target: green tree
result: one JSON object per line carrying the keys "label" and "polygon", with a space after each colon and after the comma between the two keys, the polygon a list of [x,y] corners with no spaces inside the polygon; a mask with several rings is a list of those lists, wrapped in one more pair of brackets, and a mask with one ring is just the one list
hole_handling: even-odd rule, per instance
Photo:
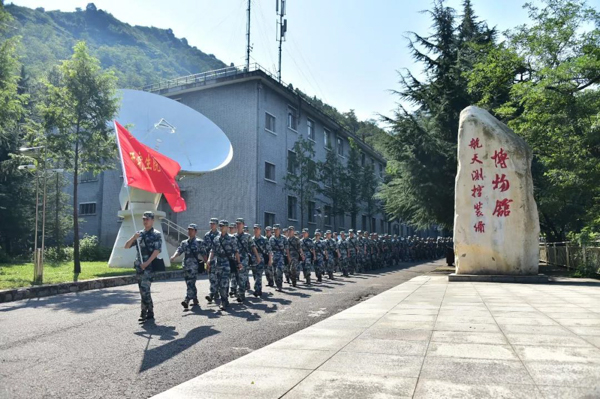
{"label": "green tree", "polygon": [[[26,124],[28,116],[27,108],[28,96],[20,87],[24,87],[26,83],[21,76],[21,67],[18,61],[16,50],[19,43],[18,38],[2,39],[0,46],[0,221],[0,245],[2,249],[12,255],[22,254],[30,247],[33,227],[31,214],[35,211],[32,192],[31,176],[17,169],[19,165],[32,162],[19,155],[18,149],[26,144],[25,138],[27,133]],[[9,14],[5,12],[4,7],[0,2],[0,33],[3,37],[7,30],[12,29],[14,23]]]}
{"label": "green tree", "polygon": [[285,184],[284,189],[294,194],[299,200],[301,229],[304,228],[305,212],[308,208],[308,203],[313,200],[317,187],[315,183],[317,177],[316,175],[317,171],[315,162],[313,160],[315,154],[313,141],[299,137],[292,149],[294,156],[288,160],[288,172],[284,178]]}
{"label": "green tree", "polygon": [[325,162],[318,162],[319,179],[324,185],[318,189],[320,193],[330,199],[331,203],[331,215],[333,218],[333,227],[337,231],[337,216],[344,215],[348,202],[347,191],[344,186],[344,167],[335,151],[327,151]]}
{"label": "green tree", "polygon": [[[470,91],[474,93],[483,93],[479,104],[501,118],[533,147],[534,154],[533,176],[542,232],[551,240],[564,240],[569,232],[600,231],[600,115],[600,92],[597,87],[600,80],[600,14],[583,1],[571,0],[546,0],[542,8],[526,3],[531,23],[507,32],[507,42],[476,64],[472,72],[468,74]],[[501,93],[500,98],[491,93]]]}
{"label": "green tree", "polygon": [[64,167],[73,174],[73,222],[74,244],[74,273],[80,273],[79,243],[78,193],[79,174],[88,171],[96,173],[113,167],[116,154],[116,145],[108,123],[114,116],[118,108],[115,86],[115,78],[113,74],[102,70],[97,59],[89,55],[85,42],[78,42],[74,48],[74,53],[71,59],[63,62],[60,67],[60,75],[57,82],[47,82],[47,98],[42,110],[46,131],[51,132],[48,136],[49,148],[62,159]]}
{"label": "green tree", "polygon": [[417,108],[411,113],[401,105],[393,118],[386,119],[393,133],[384,137],[384,146],[388,161],[388,180],[380,194],[380,198],[384,199],[386,212],[394,218],[405,220],[418,227],[425,228],[434,223],[448,228],[453,225],[454,205],[454,182],[457,168],[456,141],[460,111],[480,99],[468,92],[465,72],[471,69],[472,65],[492,48],[495,32],[477,20],[469,0],[463,2],[463,15],[460,23],[456,23],[455,10],[444,5],[444,1],[436,1],[429,13],[432,20],[433,33],[426,37],[412,32],[409,47],[413,58],[423,66],[424,78],[420,80],[408,70],[401,74],[401,91],[397,92],[402,100]]}
{"label": "green tree", "polygon": [[[375,173],[374,163],[368,161],[362,169],[360,177],[360,189],[361,199],[364,205],[364,209],[365,213],[368,217],[369,225],[371,224],[372,217],[380,211],[380,201],[375,197],[378,189],[379,181]],[[373,230],[376,226],[372,226],[368,229]]]}
{"label": "green tree", "polygon": [[348,199],[347,207],[347,211],[350,215],[351,219],[351,227],[356,230],[356,219],[361,207],[361,176],[360,155],[360,151],[355,141],[351,137],[349,140],[350,146],[347,164],[345,172],[343,176],[344,186],[346,190],[346,195]]}

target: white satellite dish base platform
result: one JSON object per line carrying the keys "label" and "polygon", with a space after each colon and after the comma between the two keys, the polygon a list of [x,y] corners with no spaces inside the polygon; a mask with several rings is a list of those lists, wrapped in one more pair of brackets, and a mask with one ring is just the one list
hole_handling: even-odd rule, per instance
{"label": "white satellite dish base platform", "polygon": [[[144,212],[149,211],[153,212],[155,216],[154,224],[154,228],[162,234],[162,249],[159,258],[163,259],[166,268],[171,265],[167,247],[160,219],[166,217],[165,212],[156,210],[162,194],[153,193],[135,188],[131,187],[122,187],[120,193],[121,209],[117,214],[122,221],[108,264],[110,268],[133,268],[137,250],[133,247],[129,249],[124,248],[125,244],[136,232],[144,228],[142,218]],[[132,212],[135,219],[135,229],[134,226],[134,221],[132,217]]]}

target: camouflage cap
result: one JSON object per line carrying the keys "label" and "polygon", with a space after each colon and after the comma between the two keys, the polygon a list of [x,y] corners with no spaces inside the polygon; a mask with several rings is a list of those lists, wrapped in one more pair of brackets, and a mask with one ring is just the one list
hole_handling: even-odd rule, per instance
{"label": "camouflage cap", "polygon": [[282,231],[287,232],[289,230],[288,227],[284,227],[282,230]]}
{"label": "camouflage cap", "polygon": [[243,230],[247,232],[248,230],[248,226],[246,225],[244,225]]}
{"label": "camouflage cap", "polygon": [[345,235],[346,234],[344,230],[342,230],[341,229],[340,234],[344,234]]}
{"label": "camouflage cap", "polygon": [[211,218],[209,223],[211,224],[215,223],[214,224],[220,223],[219,222],[218,218]]}
{"label": "camouflage cap", "polygon": [[265,231],[271,231],[272,229],[272,227],[270,226],[266,226]]}
{"label": "camouflage cap", "polygon": [[348,233],[349,232],[350,233],[354,233],[354,229],[349,229]]}
{"label": "camouflage cap", "polygon": [[149,211],[145,211],[143,214],[143,219],[154,219],[155,217],[153,212]]}
{"label": "camouflage cap", "polygon": [[309,229],[307,228],[303,228],[302,231],[304,233],[308,233],[309,231]]}
{"label": "camouflage cap", "polygon": [[316,229],[315,231],[315,235],[321,235],[321,230],[320,229]]}
{"label": "camouflage cap", "polygon": [[326,230],[325,234],[332,234],[332,231],[330,230]]}
{"label": "camouflage cap", "polygon": [[242,218],[237,218],[235,222],[237,224],[239,223],[244,224],[244,219]]}
{"label": "camouflage cap", "polygon": [[197,225],[193,223],[192,223],[190,224],[189,224],[187,228],[190,229],[197,230]]}
{"label": "camouflage cap", "polygon": [[358,230],[357,233],[358,234],[362,234],[362,230]]}
{"label": "camouflage cap", "polygon": [[219,221],[219,226],[221,227],[225,226],[229,226],[229,222],[226,220],[223,220]]}
{"label": "camouflage cap", "polygon": [[274,224],[273,227],[274,230],[276,230],[280,229],[280,225],[278,224]]}
{"label": "camouflage cap", "polygon": [[260,229],[262,228],[261,224],[254,224],[253,228],[256,229],[256,228]]}
{"label": "camouflage cap", "polygon": [[288,230],[294,231],[295,229],[295,227],[294,226],[290,226],[289,225]]}

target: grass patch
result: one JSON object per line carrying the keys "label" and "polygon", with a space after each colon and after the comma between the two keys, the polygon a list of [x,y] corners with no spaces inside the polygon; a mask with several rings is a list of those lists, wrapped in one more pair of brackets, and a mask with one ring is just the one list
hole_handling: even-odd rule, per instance
{"label": "grass patch", "polygon": [[[97,278],[135,274],[134,268],[109,268],[107,262],[81,262],[81,273],[76,277],[73,272],[73,264],[70,260],[69,262],[51,263],[44,264],[44,270],[43,283],[48,284],[70,282],[78,280],[85,280]],[[4,264],[0,264],[0,289],[7,289],[33,286],[34,263],[26,263]],[[179,263],[175,266],[171,266],[166,270],[177,270],[181,268]]]}

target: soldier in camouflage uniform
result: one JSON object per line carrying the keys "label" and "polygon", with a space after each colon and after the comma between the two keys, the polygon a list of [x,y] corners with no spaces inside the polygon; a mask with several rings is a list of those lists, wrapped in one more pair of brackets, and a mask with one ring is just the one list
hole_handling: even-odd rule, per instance
{"label": "soldier in camouflage uniform", "polygon": [[284,257],[287,257],[289,261],[289,251],[287,245],[287,241],[284,236],[279,232],[281,232],[279,224],[273,225],[274,235],[270,238],[269,243],[271,247],[273,255],[273,264],[275,271],[275,275],[276,291],[281,291],[282,289],[284,268]]}
{"label": "soldier in camouflage uniform", "polygon": [[288,245],[290,260],[289,264],[290,276],[292,282],[292,286],[296,287],[299,274],[299,263],[303,261],[304,257],[301,247],[301,243],[299,237],[295,233],[295,226],[289,226],[288,230],[289,232]]}
{"label": "soldier in camouflage uniform", "polygon": [[326,264],[325,270],[327,274],[329,279],[334,279],[334,275],[335,259],[339,258],[339,252],[337,248],[337,245],[335,241],[332,237],[332,233],[331,230],[326,230],[326,237],[325,241],[326,247],[326,251],[328,255],[328,260]]}
{"label": "soldier in camouflage uniform", "polygon": [[230,264],[235,264],[238,268],[242,268],[240,261],[236,239],[228,233],[229,222],[225,220],[219,221],[220,233],[213,241],[213,245],[209,257],[209,266],[214,258],[216,261],[213,267],[216,268],[217,287],[218,287],[221,300],[220,310],[225,310],[229,304],[227,292],[228,291],[231,268]]}
{"label": "soldier in camouflage uniform", "polygon": [[271,267],[272,255],[270,245],[266,237],[261,235],[261,224],[254,224],[254,235],[253,239],[259,256],[259,259],[253,258],[252,274],[254,281],[254,296],[258,297],[262,295],[262,276],[265,266],[265,262],[266,260]]}
{"label": "soldier in camouflage uniform", "polygon": [[245,298],[245,293],[248,286],[250,257],[257,259],[259,258],[255,243],[251,236],[243,231],[244,227],[244,219],[239,217],[236,221],[237,233],[235,236],[238,246],[242,268],[239,269],[238,274],[237,285],[238,289],[237,294],[237,301],[241,303]]}
{"label": "soldier in camouflage uniform", "polygon": [[197,294],[196,281],[200,266],[200,262],[207,260],[207,255],[204,243],[196,238],[197,228],[197,224],[190,224],[188,227],[188,239],[182,241],[170,260],[173,262],[179,255],[184,254],[184,258],[182,263],[187,290],[185,298],[181,303],[184,309],[187,310],[189,306],[189,302],[193,301],[194,307],[199,305]]}
{"label": "soldier in camouflage uniform", "polygon": [[314,245],[313,241],[309,238],[309,231],[307,227],[302,230],[303,234],[303,237],[300,241],[302,250],[304,255],[304,260],[302,263],[302,268],[305,279],[307,285],[311,285],[311,280],[312,264],[315,258],[316,258],[315,254]]}
{"label": "soldier in camouflage uniform", "polygon": [[357,264],[357,258],[359,249],[358,248],[358,242],[354,234],[354,230],[350,228],[349,232],[349,236],[347,239],[349,254],[348,262],[349,274],[352,275],[356,272]]}
{"label": "soldier in camouflage uniform", "polygon": [[[284,274],[285,280],[287,284],[291,284],[290,277],[290,263],[288,257],[284,257]],[[285,226],[282,230],[282,236],[286,242],[287,244],[289,241],[289,228]]]}
{"label": "soldier in camouflage uniform", "polygon": [[321,238],[321,233],[320,229],[316,229],[315,232],[314,245],[316,257],[314,264],[315,272],[317,278],[317,282],[322,282],[322,278],[324,270],[324,266],[328,259],[328,255],[326,251],[326,244]]}
{"label": "soldier in camouflage uniform", "polygon": [[365,269],[365,258],[366,260],[365,254],[366,250],[365,243],[363,237],[363,232],[360,230],[358,230],[356,239],[357,241],[357,263],[356,268],[357,266],[357,272],[363,272]]}
{"label": "soldier in camouflage uniform", "polygon": [[144,229],[137,232],[126,242],[125,247],[127,249],[136,246],[136,259],[134,264],[141,300],[141,314],[139,320],[141,322],[154,319],[153,303],[151,295],[151,285],[153,278],[152,261],[157,258],[162,249],[162,234],[153,228],[154,218],[153,212],[146,211],[143,215],[143,219]]}
{"label": "soldier in camouflage uniform", "polygon": [[[266,259],[265,262],[266,267],[265,270],[265,274],[268,282],[268,286],[272,288],[275,284],[274,283],[275,273],[272,256],[272,252],[268,261]],[[272,238],[272,227],[270,226],[266,226],[265,231],[265,237],[269,243],[271,236]]]}
{"label": "soldier in camouflage uniform", "polygon": [[345,231],[342,230],[340,233],[341,237],[338,244],[338,248],[340,255],[340,268],[342,273],[344,277],[349,277],[348,270],[348,260],[349,256],[348,243],[345,235]]}
{"label": "soldier in camouflage uniform", "polygon": [[[218,291],[216,272],[216,267],[214,267],[215,259],[212,259],[212,264],[207,263],[207,271],[209,279],[210,286],[209,295],[205,296],[205,298],[210,304],[217,297]],[[210,218],[210,229],[204,236],[203,240],[206,252],[210,252],[213,247],[213,242],[215,238],[219,235],[218,224],[218,218]]]}
{"label": "soldier in camouflage uniform", "polygon": [[[334,257],[334,272],[340,272],[341,270],[339,263],[339,256],[338,257]],[[335,245],[336,250],[338,250],[338,237],[338,232],[333,232],[332,237],[332,239]],[[338,251],[338,255],[339,255],[339,251]]]}
{"label": "soldier in camouflage uniform", "polygon": [[373,270],[372,263],[372,253],[371,242],[369,234],[366,230],[365,232],[364,230],[363,235],[365,250],[365,270],[369,270],[367,271]]}
{"label": "soldier in camouflage uniform", "polygon": [[[238,280],[239,277],[238,272],[238,267],[231,262],[230,264],[231,268],[230,273],[229,296],[232,298],[237,296]],[[235,237],[236,232],[236,226],[233,222],[229,226],[228,234]]]}

